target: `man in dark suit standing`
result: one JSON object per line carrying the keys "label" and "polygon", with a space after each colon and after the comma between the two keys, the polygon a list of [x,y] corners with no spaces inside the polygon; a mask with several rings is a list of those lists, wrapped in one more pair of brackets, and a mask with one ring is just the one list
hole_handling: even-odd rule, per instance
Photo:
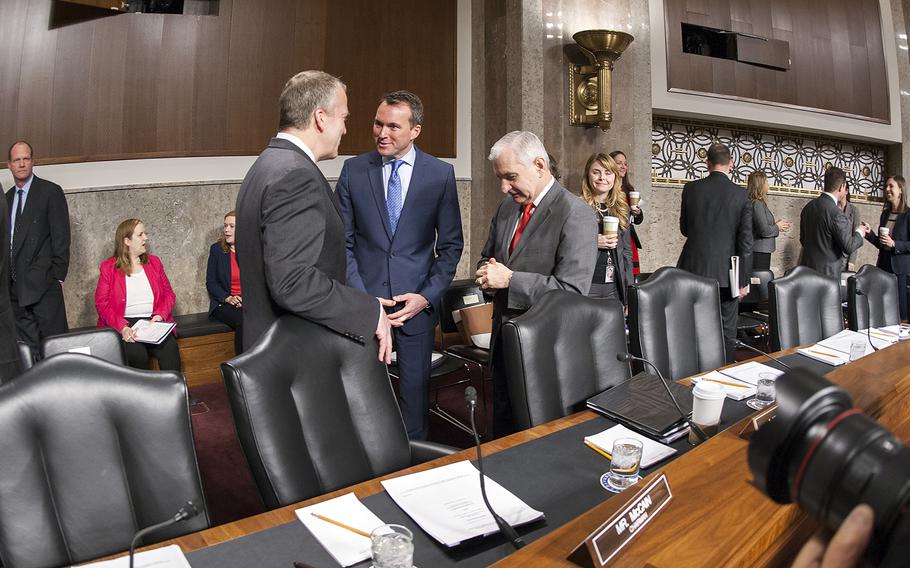
{"label": "man in dark suit standing", "polygon": [[427,434],[427,411],[428,389],[435,328],[440,300],[453,278],[463,247],[462,227],[453,167],[419,150],[413,143],[421,132],[424,112],[420,98],[407,90],[386,94],[376,111],[373,128],[376,150],[345,161],[336,188],[346,232],[349,284],[379,298],[386,308],[393,327],[401,400],[401,410],[410,439],[425,439]]}
{"label": "man in dark suit standing", "polygon": [[236,250],[244,295],[243,314],[244,318],[243,345],[251,347],[276,319],[285,313],[295,314],[333,330],[363,345],[375,334],[379,341],[378,358],[385,363],[391,362],[391,331],[389,321],[376,298],[346,285],[346,265],[344,227],[336,197],[315,162],[336,157],[348,113],[345,86],[337,78],[320,71],[304,71],[291,78],[281,92],[279,132],[260,155],[245,177],[237,199]]}
{"label": "man in dark suit standing", "polygon": [[[746,191],[731,181],[729,176],[733,168],[733,161],[728,147],[717,142],[708,148],[706,160],[709,171],[708,177],[685,184],[683,191],[680,209],[680,232],[687,238],[678,261],[678,267],[698,275],[714,279],[719,285],[723,328],[727,361],[734,361],[739,298],[748,294],[750,278],[753,240],[752,223],[752,209]],[[732,256],[739,256],[739,280],[731,289],[729,273]]]}
{"label": "man in dark suit standing", "polygon": [[578,197],[561,186],[552,176],[547,152],[539,138],[531,132],[516,131],[508,133],[493,145],[488,158],[500,183],[500,192],[507,194],[494,215],[476,274],[476,282],[483,289],[494,293],[493,331],[491,341],[491,355],[494,389],[494,436],[501,437],[515,430],[499,331],[503,323],[527,311],[546,292],[553,289],[565,289],[587,295],[592,281],[597,255],[597,235],[596,222],[592,209]]}
{"label": "man in dark suit standing", "polygon": [[845,171],[837,167],[829,167],[825,172],[823,193],[805,205],[800,214],[800,240],[802,247],[799,264],[806,266],[826,275],[840,279],[845,258],[861,247],[865,236],[870,230],[869,224],[862,222],[854,231],[850,222],[838,205],[839,201],[845,199],[848,189]]}
{"label": "man in dark suit standing", "polygon": [[10,266],[10,298],[20,340],[36,348],[44,337],[68,331],[62,285],[68,272],[70,241],[70,227],[67,204],[62,187],[33,175],[33,150],[26,141],[18,141],[10,147],[8,165],[16,184],[5,193],[10,214],[11,237]]}

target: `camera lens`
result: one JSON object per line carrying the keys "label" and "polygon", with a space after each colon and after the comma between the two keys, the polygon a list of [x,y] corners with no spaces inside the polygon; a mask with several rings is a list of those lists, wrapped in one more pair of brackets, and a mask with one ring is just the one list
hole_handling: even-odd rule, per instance
{"label": "camera lens", "polygon": [[872,545],[880,552],[885,551],[895,532],[905,533],[910,523],[907,506],[910,501],[910,449],[875,421],[852,407],[852,401],[846,392],[823,378],[804,370],[797,369],[786,373],[777,380],[778,409],[774,418],[753,435],[748,449],[748,461],[757,486],[778,503],[795,502],[829,529],[835,530],[858,503],[867,503],[875,510],[875,534]]}

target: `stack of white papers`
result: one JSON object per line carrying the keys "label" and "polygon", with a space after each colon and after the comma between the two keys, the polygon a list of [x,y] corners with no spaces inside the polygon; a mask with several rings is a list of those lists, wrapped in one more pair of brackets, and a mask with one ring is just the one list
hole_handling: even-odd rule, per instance
{"label": "stack of white papers", "polygon": [[613,443],[620,438],[632,438],[640,441],[643,445],[641,468],[647,468],[659,462],[676,453],[676,449],[646,437],[631,430],[622,425],[618,425],[594,435],[585,437],[585,442],[592,444],[608,453],[612,453]]}
{"label": "stack of white papers", "polygon": [[153,344],[160,344],[175,327],[176,323],[163,321],[153,322],[150,320],[139,320],[131,327],[136,333],[135,340],[139,342]]}
{"label": "stack of white papers", "polygon": [[817,344],[810,347],[797,349],[798,353],[818,361],[834,366],[839,366],[849,362],[849,354]]}
{"label": "stack of white papers", "polygon": [[760,378],[769,378],[769,376],[776,378],[783,374],[783,371],[777,369],[764,364],[752,361],[718,371],[726,376],[751,385],[756,386]]}
{"label": "stack of white papers", "polygon": [[697,382],[704,380],[720,384],[724,390],[728,398],[739,401],[754,396],[756,392],[755,386],[730,377],[717,371],[711,371],[710,373],[692,378],[693,382]]}
{"label": "stack of white papers", "polygon": [[[191,568],[182,551],[178,545],[172,545],[164,547],[136,553],[134,557],[134,564],[135,568]],[[80,568],[128,568],[129,564],[129,559],[128,555],[116,559],[85,564],[80,565]]]}
{"label": "stack of white papers", "polygon": [[[399,477],[381,482],[389,496],[425,531],[442,544],[451,547],[471,538],[498,532],[498,526],[485,506],[481,495],[478,470],[467,460],[429,470]],[[485,477],[486,492],[491,505],[498,515],[511,525],[516,526],[542,518],[544,513],[531,508],[516,496],[489,478]]]}
{"label": "stack of white papers", "polygon": [[860,330],[858,333],[866,338],[879,349],[895,344],[900,338],[900,326],[887,326],[892,329],[886,332],[886,328],[872,328]]}
{"label": "stack of white papers", "polygon": [[910,325],[904,324],[899,325],[895,325],[882,327],[876,330],[884,333],[897,336],[901,340],[910,338]]}
{"label": "stack of white papers", "polygon": [[348,493],[339,497],[296,510],[297,517],[338,563],[343,566],[349,566],[371,558],[371,539],[315,517],[312,512],[368,533],[385,523],[359,501],[353,493]]}

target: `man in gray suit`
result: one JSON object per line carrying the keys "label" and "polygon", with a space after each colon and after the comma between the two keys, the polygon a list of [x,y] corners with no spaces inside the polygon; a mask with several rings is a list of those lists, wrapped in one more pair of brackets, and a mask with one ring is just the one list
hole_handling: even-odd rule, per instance
{"label": "man in gray suit", "polygon": [[800,216],[800,240],[802,247],[799,264],[809,267],[823,274],[835,277],[839,279],[843,268],[843,259],[861,247],[865,236],[871,227],[863,221],[854,231],[844,212],[838,207],[838,202],[844,198],[848,190],[845,171],[837,167],[829,167],[824,176],[824,192],[804,206]]}
{"label": "man in gray suit", "polygon": [[502,192],[508,195],[499,206],[493,218],[476,275],[476,282],[483,289],[494,293],[493,333],[491,342],[494,389],[494,436],[502,436],[514,431],[514,426],[499,333],[502,323],[526,311],[547,291],[560,288],[587,295],[592,280],[597,254],[596,222],[591,208],[559,184],[550,173],[548,155],[540,139],[531,132],[515,131],[507,134],[494,144],[489,155]]}
{"label": "man in gray suit", "polygon": [[320,71],[304,71],[291,78],[281,92],[279,132],[255,162],[244,179],[237,200],[236,248],[244,300],[244,345],[252,346],[277,318],[286,313],[295,314],[333,330],[361,344],[375,334],[379,341],[379,359],[389,364],[391,356],[391,333],[389,321],[377,298],[346,285],[346,256],[344,227],[336,197],[315,162],[336,157],[348,113],[345,86],[337,78]]}

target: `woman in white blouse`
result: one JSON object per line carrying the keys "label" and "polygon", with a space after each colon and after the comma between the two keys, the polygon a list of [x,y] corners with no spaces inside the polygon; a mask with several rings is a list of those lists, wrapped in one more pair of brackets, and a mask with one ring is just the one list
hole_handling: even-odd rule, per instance
{"label": "woman in white blouse", "polygon": [[178,371],[182,370],[175,333],[170,334],[158,345],[138,342],[132,326],[141,319],[172,322],[172,312],[175,302],[175,296],[159,258],[146,252],[148,237],[141,219],[127,219],[118,226],[115,237],[114,256],[101,263],[99,280],[95,293],[95,303],[99,318],[96,327],[109,327],[118,331],[122,337],[128,364],[133,367],[147,369],[150,354],[158,359],[160,369]]}

